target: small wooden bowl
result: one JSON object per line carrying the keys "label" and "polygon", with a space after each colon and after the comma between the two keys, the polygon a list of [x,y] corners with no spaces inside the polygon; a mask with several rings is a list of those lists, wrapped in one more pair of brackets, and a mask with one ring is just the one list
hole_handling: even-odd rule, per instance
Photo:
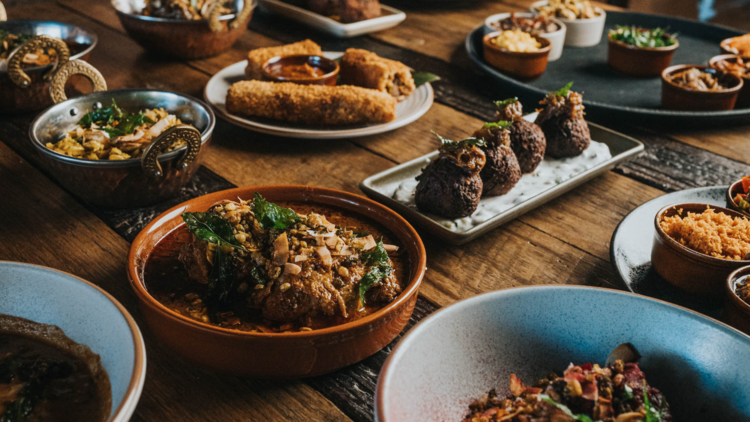
{"label": "small wooden bowl", "polygon": [[[395,212],[376,202],[348,192],[308,186],[259,186],[232,189],[213,193],[189,200],[163,213],[142,230],[132,244],[128,259],[127,270],[131,285],[136,294],[143,318],[157,339],[173,350],[193,362],[220,372],[249,377],[274,378],[297,378],[321,375],[355,363],[375,353],[393,341],[408,323],[416,303],[418,290],[426,269],[426,253],[420,237],[410,224]],[[319,330],[285,333],[251,333],[215,326],[190,319],[170,309],[155,299],[148,291],[143,276],[146,263],[158,242],[171,232],[185,225],[180,215],[184,212],[202,212],[218,201],[227,199],[252,198],[255,191],[271,202],[281,201],[302,202],[337,208],[379,223],[392,233],[408,255],[410,264],[405,287],[394,301],[372,314],[352,322]]]}
{"label": "small wooden bowl", "polygon": [[[749,71],[742,76],[743,82],[743,86],[739,93],[735,106],[735,108],[739,108],[750,107],[750,69],[747,70]],[[721,61],[727,61],[734,62],[742,56],[734,54],[721,54],[710,59],[709,64],[712,68],[717,68],[717,64]],[[745,60],[750,60],[750,59],[742,59]]]}
{"label": "small wooden bowl", "polygon": [[729,275],[725,284],[726,299],[722,316],[722,320],[728,324],[749,335],[750,335],[750,305],[744,301],[736,294],[735,289],[736,282],[743,277],[750,275],[750,266],[746,266],[736,270]]}
{"label": "small wooden bowl", "polygon": [[[279,82],[289,82],[306,85],[321,85],[334,86],[336,85],[340,67],[338,63],[325,57],[313,55],[293,55],[291,56],[282,56],[271,58],[263,65],[262,69],[263,79],[268,81]],[[274,71],[287,66],[298,66],[303,64],[322,69],[326,74],[316,77],[290,77],[280,76]]]}
{"label": "small wooden bowl", "polygon": [[707,69],[716,70],[708,66],[688,65],[677,65],[666,68],[662,73],[662,108],[670,110],[706,111],[729,110],[733,109],[737,100],[738,95],[744,84],[741,78],[733,74],[718,72],[720,77],[731,87],[725,90],[714,92],[700,91],[686,88],[672,82],[668,77],[674,73],[690,68]]}
{"label": "small wooden bowl", "polygon": [[[671,205],[663,208],[656,214],[654,222],[656,229],[651,257],[653,268],[663,279],[678,288],[692,294],[702,295],[708,298],[716,298],[722,294],[722,285],[726,280],[727,276],[736,269],[750,264],[750,260],[730,260],[713,257],[692,250],[676,241],[664,232],[659,224],[663,217],[674,216],[681,208],[684,213],[690,212],[701,213],[707,209],[707,204],[688,203]],[[721,212],[733,217],[745,217],[741,214],[726,208],[711,206],[716,212]]]}
{"label": "small wooden bowl", "polygon": [[613,33],[608,34],[608,64],[614,69],[632,76],[649,77],[659,76],[666,68],[670,66],[673,55],[675,51],[679,46],[678,42],[675,38],[675,44],[667,47],[638,47],[613,39]]}
{"label": "small wooden bowl", "polygon": [[490,41],[500,35],[500,31],[496,31],[485,35],[483,39],[484,47],[484,58],[487,63],[504,73],[522,80],[530,80],[535,79],[542,75],[546,69],[551,45],[549,40],[536,35],[532,35],[542,46],[538,52],[513,52],[499,47]]}
{"label": "small wooden bowl", "polygon": [[734,197],[739,193],[744,193],[742,186],[742,181],[741,179],[731,184],[727,190],[726,194],[726,198],[727,206],[731,209],[744,215],[750,218],[750,211],[742,209],[738,205],[734,200]]}
{"label": "small wooden bowl", "polygon": [[737,37],[733,37],[722,40],[720,44],[721,51],[725,54],[729,54],[738,55],[745,59],[750,59],[750,54],[738,54],[738,51],[728,46],[729,43],[733,40],[740,37],[748,37],[748,34]]}

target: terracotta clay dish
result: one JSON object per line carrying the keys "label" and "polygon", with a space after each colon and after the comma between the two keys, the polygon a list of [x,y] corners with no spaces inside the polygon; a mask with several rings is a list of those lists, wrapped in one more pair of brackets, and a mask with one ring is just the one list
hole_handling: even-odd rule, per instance
{"label": "terracotta clay dish", "polygon": [[215,370],[244,376],[272,378],[294,378],[321,375],[360,361],[386,346],[402,331],[413,311],[426,263],[426,253],[419,235],[401,216],[378,203],[350,193],[307,186],[259,186],[227,190],[196,198],[170,209],[144,228],[132,244],[128,261],[128,274],[146,323],[159,340],[188,359]]}

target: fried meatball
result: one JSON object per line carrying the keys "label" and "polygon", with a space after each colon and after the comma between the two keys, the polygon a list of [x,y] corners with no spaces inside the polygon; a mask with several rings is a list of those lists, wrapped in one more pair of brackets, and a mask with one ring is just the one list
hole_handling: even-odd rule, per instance
{"label": "fried meatball", "polygon": [[548,94],[546,98],[540,102],[544,107],[537,117],[536,122],[541,128],[546,138],[546,153],[550,156],[556,158],[562,158],[578,156],[589,147],[591,140],[590,131],[588,125],[584,119],[584,108],[581,95],[563,88],[562,92],[555,92]]}
{"label": "fried meatball", "polygon": [[429,164],[417,178],[419,182],[416,188],[415,201],[419,211],[435,214],[450,219],[456,219],[471,215],[477,208],[483,192],[483,183],[480,173],[485,164],[485,153],[473,143],[464,141],[442,145],[440,149],[440,154],[436,160]]}
{"label": "fried meatball", "polygon": [[529,173],[533,172],[545,156],[546,146],[547,142],[544,133],[540,127],[536,124],[523,119],[523,110],[522,105],[517,98],[511,98],[503,101],[499,101],[495,103],[498,107],[497,116],[498,120],[514,122],[509,128],[511,141],[510,146],[515,154],[523,173]]}
{"label": "fried meatball", "polygon": [[510,131],[507,129],[485,127],[476,131],[473,136],[476,138],[485,139],[486,145],[482,148],[486,156],[486,164],[480,173],[483,183],[483,189],[482,196],[497,196],[506,194],[515,186],[522,176],[521,168],[514,152],[510,147]]}

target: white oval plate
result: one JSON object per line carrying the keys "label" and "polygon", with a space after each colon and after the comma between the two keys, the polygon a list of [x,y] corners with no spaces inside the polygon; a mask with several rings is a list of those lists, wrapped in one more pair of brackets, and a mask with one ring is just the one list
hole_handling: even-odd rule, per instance
{"label": "white oval plate", "polygon": [[[388,123],[341,127],[309,127],[287,123],[230,114],[225,107],[226,95],[232,84],[245,79],[244,71],[246,66],[246,60],[226,67],[212,77],[204,89],[204,98],[214,109],[218,116],[231,123],[257,132],[293,138],[322,139],[336,139],[368,136],[393,130],[404,126],[418,119],[429,110],[434,100],[434,93],[430,84],[426,83],[414,91],[411,96],[397,105],[396,114],[396,119]],[[324,52],[324,56],[330,59],[336,59],[342,56],[343,52]]]}

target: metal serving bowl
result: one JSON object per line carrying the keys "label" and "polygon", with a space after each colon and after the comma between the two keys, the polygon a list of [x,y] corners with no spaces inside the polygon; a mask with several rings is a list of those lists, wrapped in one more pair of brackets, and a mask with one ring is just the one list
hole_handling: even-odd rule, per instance
{"label": "metal serving bowl", "polygon": [[[51,71],[52,65],[26,68],[22,69],[29,77],[31,81],[28,87],[19,87],[11,79],[6,68],[0,69],[0,113],[18,113],[42,110],[52,104],[49,94],[49,83],[44,77]],[[0,22],[0,29],[11,33],[22,34],[45,35],[65,41],[71,50],[71,60],[78,59],[88,61],[91,52],[97,44],[97,35],[75,25],[55,22],[15,20]]]}
{"label": "metal serving bowl", "polygon": [[217,15],[210,20],[183,20],[160,18],[140,15],[143,8],[143,1],[131,0],[112,0],[112,4],[115,8],[119,18],[129,35],[145,49],[160,55],[180,59],[195,59],[213,56],[229,49],[246,31],[254,10],[257,4],[257,0],[232,0],[239,12],[237,14]]}
{"label": "metal serving bowl", "polygon": [[[195,173],[210,142],[215,123],[214,113],[206,104],[189,96],[168,92],[140,89],[97,92],[62,102],[48,109],[35,119],[30,128],[31,141],[41,155],[44,167],[67,189],[80,198],[92,204],[118,208],[143,206],[155,203],[176,195]],[[175,115],[184,123],[193,125],[200,133],[200,142],[196,133],[194,139],[188,139],[189,146],[159,155],[158,146],[169,142],[169,136],[189,137],[193,129],[187,128],[181,133],[168,130],[154,140],[150,147],[145,150],[142,158],[123,160],[93,160],[70,157],[53,151],[46,147],[46,143],[59,141],[64,133],[74,128],[81,117],[95,107],[108,106],[114,99],[121,108],[131,111],[155,108],[162,108]]]}

